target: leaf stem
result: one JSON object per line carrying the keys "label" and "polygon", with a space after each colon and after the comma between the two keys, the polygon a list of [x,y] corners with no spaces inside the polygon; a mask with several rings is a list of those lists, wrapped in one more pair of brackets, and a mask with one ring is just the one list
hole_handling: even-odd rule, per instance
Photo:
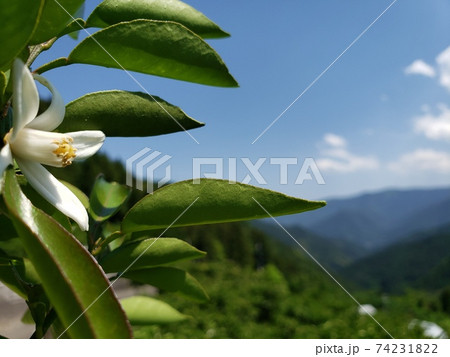
{"label": "leaf stem", "polygon": [[34,73],[41,74],[52,69],[69,65],[68,59],[64,57],[63,57],[56,59],[43,65],[34,71]]}
{"label": "leaf stem", "polygon": [[30,54],[28,59],[25,64],[29,67],[39,55],[42,52],[51,48],[54,43],[57,39],[57,37],[55,37],[43,43],[37,45],[31,46],[30,47]]}
{"label": "leaf stem", "polygon": [[94,255],[94,251],[97,245],[98,244],[96,244],[98,240],[95,238],[99,235],[99,231],[100,225],[97,221],[92,220],[90,224],[90,228],[88,234],[88,251],[93,255]]}

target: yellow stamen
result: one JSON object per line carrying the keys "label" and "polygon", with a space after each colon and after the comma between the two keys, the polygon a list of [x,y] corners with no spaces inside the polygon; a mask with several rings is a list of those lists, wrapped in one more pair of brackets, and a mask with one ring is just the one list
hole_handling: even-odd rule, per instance
{"label": "yellow stamen", "polygon": [[54,140],[54,143],[58,145],[58,149],[57,147],[53,152],[56,156],[62,159],[62,166],[65,167],[72,164],[72,160],[76,157],[76,153],[77,149],[72,146],[73,140],[72,138],[68,137],[58,141]]}
{"label": "yellow stamen", "polygon": [[3,141],[5,145],[8,143],[12,132],[12,129],[4,136]]}

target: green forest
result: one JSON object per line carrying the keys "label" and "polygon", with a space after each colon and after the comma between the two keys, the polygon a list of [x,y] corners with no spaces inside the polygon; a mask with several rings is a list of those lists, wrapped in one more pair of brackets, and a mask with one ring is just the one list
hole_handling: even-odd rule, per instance
{"label": "green forest", "polygon": [[[444,269],[433,271],[433,284],[417,284],[402,280],[400,285],[393,281],[395,287],[364,281],[364,269],[357,278],[339,267],[343,259],[337,252],[336,264],[326,264],[330,272],[360,304],[372,304],[377,310],[374,316],[381,326],[369,316],[358,312],[358,304],[323,270],[295,244],[288,244],[272,237],[250,222],[174,228],[164,233],[165,237],[177,237],[208,253],[204,258],[178,264],[200,282],[209,297],[208,301],[198,301],[185,297],[180,293],[158,290],[158,298],[169,303],[184,315],[183,322],[134,327],[135,338],[390,338],[389,334],[396,338],[424,338],[423,330],[414,321],[431,321],[439,325],[448,333],[450,329],[450,282],[444,278],[449,271]],[[63,170],[54,169],[53,173],[59,178],[75,184],[88,194],[95,179],[101,172],[108,181],[125,182],[125,170],[120,162],[111,161],[104,155],[97,156]],[[128,202],[129,206],[144,196],[143,192],[133,190]],[[390,267],[397,277],[402,275],[398,269],[410,270],[409,263]],[[382,270],[384,257],[372,258],[371,266]],[[333,256],[333,247],[321,246],[322,256]],[[448,233],[441,236],[441,241],[448,241]],[[400,254],[399,262],[408,259]],[[119,221],[122,212],[116,214]],[[295,236],[301,242],[302,236]],[[383,270],[379,275],[382,280]]]}

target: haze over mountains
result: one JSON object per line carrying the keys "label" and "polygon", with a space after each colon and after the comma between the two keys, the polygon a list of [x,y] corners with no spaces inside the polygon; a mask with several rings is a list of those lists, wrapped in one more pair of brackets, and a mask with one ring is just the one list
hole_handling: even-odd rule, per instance
{"label": "haze over mountains", "polygon": [[[431,289],[437,289],[450,284],[450,188],[425,190],[391,190],[363,195],[346,199],[330,199],[326,207],[315,211],[289,216],[276,218],[296,240],[324,266],[362,287],[391,292],[398,292],[409,287]],[[299,248],[296,242],[272,221],[265,220],[256,224],[265,232],[288,245]]]}
{"label": "haze over mountains", "polygon": [[442,188],[426,190],[391,190],[368,194],[346,199],[329,199],[327,206],[318,210],[297,215],[278,217],[279,222],[285,226],[300,226],[322,237],[349,243],[364,250],[368,253],[398,242],[411,234],[436,228],[450,223],[450,188]]}

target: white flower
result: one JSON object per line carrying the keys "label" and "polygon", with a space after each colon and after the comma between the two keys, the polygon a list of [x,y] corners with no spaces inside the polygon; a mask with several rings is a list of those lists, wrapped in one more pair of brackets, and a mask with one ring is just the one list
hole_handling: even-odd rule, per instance
{"label": "white flower", "polygon": [[[105,138],[104,132],[98,131],[82,131],[62,134],[61,133],[50,132],[59,126],[64,118],[65,108],[62,98],[53,86],[44,78],[37,74],[33,76],[21,60],[16,59],[13,68],[13,129],[3,137],[5,145],[0,152],[0,178],[8,165],[12,164],[14,159],[32,187],[60,211],[72,219],[84,230],[88,230],[88,216],[85,208],[75,195],[44,168],[41,164],[59,167],[64,167],[71,164],[73,160],[81,160],[91,156],[99,150]],[[37,117],[39,105],[39,96],[34,79],[38,81],[49,89],[52,94],[52,100],[48,109]]]}

